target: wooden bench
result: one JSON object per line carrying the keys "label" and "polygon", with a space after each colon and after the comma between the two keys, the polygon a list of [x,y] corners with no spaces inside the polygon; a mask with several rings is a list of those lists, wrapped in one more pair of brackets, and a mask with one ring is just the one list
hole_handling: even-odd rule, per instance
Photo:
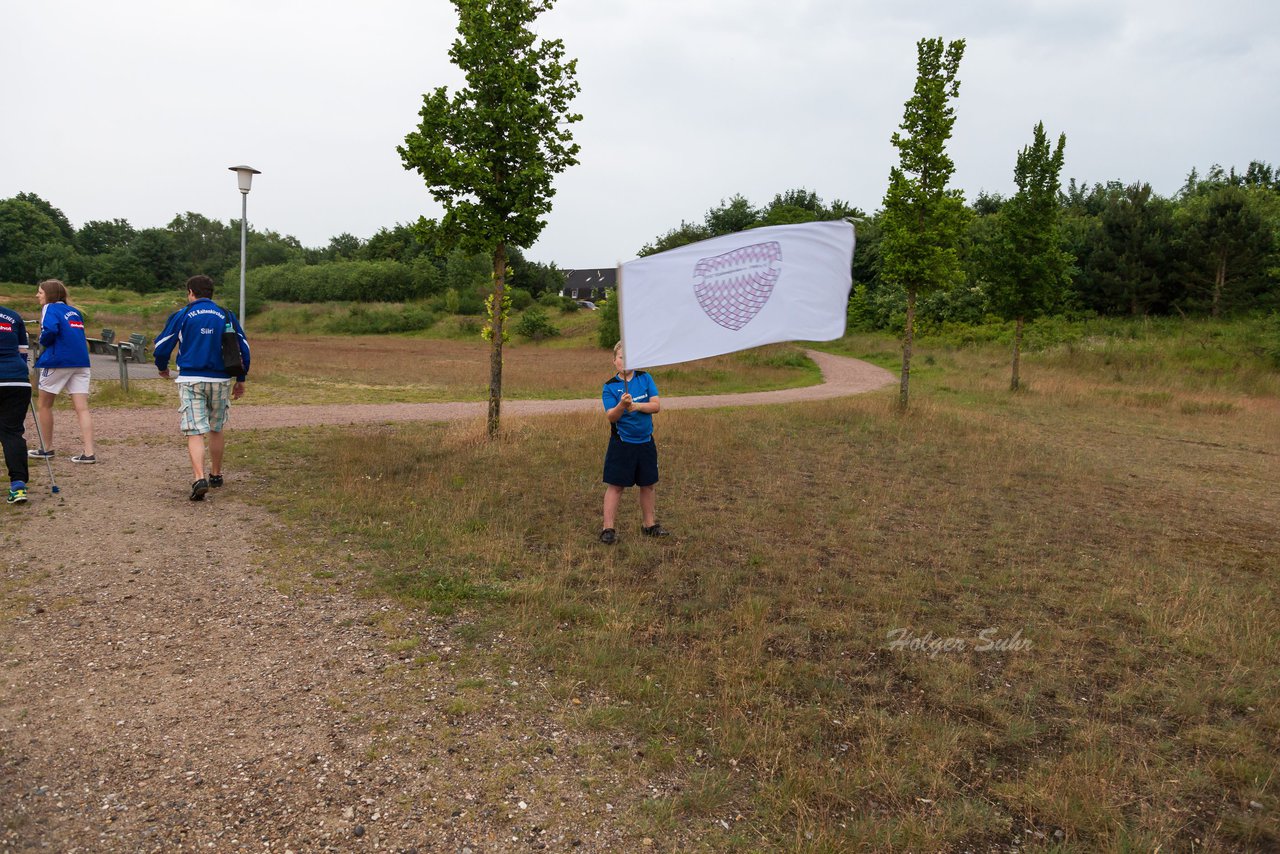
{"label": "wooden bench", "polygon": [[103,327],[100,338],[87,338],[88,346],[91,353],[99,353],[111,355],[115,355],[118,345],[114,342],[115,334],[114,330]]}
{"label": "wooden bench", "polygon": [[127,354],[134,362],[145,362],[149,342],[147,336],[141,333],[131,333],[129,340],[126,345],[123,341],[120,346],[128,346],[130,349]]}

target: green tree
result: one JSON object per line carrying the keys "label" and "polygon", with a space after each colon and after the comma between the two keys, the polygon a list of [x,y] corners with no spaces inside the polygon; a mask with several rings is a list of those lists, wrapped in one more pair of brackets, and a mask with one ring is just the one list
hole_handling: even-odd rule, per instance
{"label": "green tree", "polygon": [[53,278],[66,282],[82,280],[85,266],[84,261],[71,244],[63,241],[42,244],[28,251],[24,256],[31,265],[34,279],[38,281]]}
{"label": "green tree", "polygon": [[600,347],[612,349],[621,337],[619,311],[616,289],[609,289],[606,294],[604,301],[597,306],[600,316],[598,330],[597,341]]}
{"label": "green tree", "polygon": [[1059,135],[1056,147],[1051,147],[1042,121],[1034,127],[1033,142],[1018,153],[1014,173],[1017,193],[1000,206],[1000,225],[994,247],[994,262],[989,269],[991,305],[1004,319],[1015,321],[1010,388],[1016,392],[1019,388],[1020,349],[1025,321],[1043,313],[1056,301],[1067,284],[1073,259],[1062,248],[1060,193],[1060,175],[1064,159],[1065,135]]}
{"label": "green tree", "polygon": [[546,293],[558,294],[565,286],[567,276],[553,264],[546,264],[539,262],[525,260],[520,266],[516,268],[521,284],[535,299]]}
{"label": "green tree", "polygon": [[462,295],[474,296],[487,287],[491,281],[492,261],[491,257],[484,253],[471,252],[458,248],[450,252],[446,260],[443,280],[446,288]]}
{"label": "green tree", "polygon": [[44,266],[50,252],[43,247],[50,245],[70,246],[58,224],[40,206],[19,198],[0,200],[0,281],[12,281],[35,285],[39,279],[39,268]]}
{"label": "green tree", "polygon": [[1230,183],[1203,182],[1193,193],[1183,199],[1175,215],[1180,238],[1182,268],[1192,304],[1203,307],[1207,302],[1210,315],[1217,317],[1226,309],[1247,306],[1267,285],[1266,271],[1272,256],[1276,234],[1274,225],[1268,226],[1260,199],[1272,192]]}
{"label": "green tree", "polygon": [[156,285],[155,278],[135,255],[126,247],[118,247],[109,251],[93,256],[89,281],[96,287],[113,287],[136,291],[140,293],[155,290]]}
{"label": "green tree", "polygon": [[879,289],[881,278],[881,254],[880,250],[883,232],[880,215],[856,217],[856,250],[853,261],[852,276],[854,283],[863,285],[868,292],[873,292]]}
{"label": "green tree", "polygon": [[173,245],[178,257],[178,268],[183,279],[201,273],[219,279],[228,269],[238,268],[239,258],[239,229],[221,221],[210,219],[199,213],[187,212],[174,217],[165,228],[173,237]]}
{"label": "green tree", "polygon": [[715,236],[704,224],[682,222],[679,227],[671,230],[657,238],[653,242],[645,244],[638,252],[638,256],[643,257],[700,241]]}
{"label": "green tree", "polygon": [[1096,234],[1097,243],[1088,255],[1089,267],[1081,270],[1082,290],[1093,308],[1104,314],[1126,313],[1135,316],[1166,312],[1178,295],[1171,293],[1173,257],[1173,210],[1170,202],[1154,194],[1149,184],[1137,183],[1125,186],[1113,181],[1105,189]]}
{"label": "green tree", "polygon": [[328,245],[324,251],[324,260],[356,260],[360,255],[363,243],[360,239],[349,233],[345,232],[331,238]]}
{"label": "green tree", "polygon": [[[273,230],[257,231],[251,227],[248,229],[246,252],[246,268],[284,264],[294,261],[302,261],[304,254],[304,250],[297,238],[291,235],[283,235]],[[239,234],[239,220],[232,220],[232,225],[235,235]],[[234,263],[238,263],[238,250]]]}
{"label": "green tree", "polygon": [[69,244],[74,244],[75,230],[66,216],[61,210],[35,193],[20,192],[13,198],[30,203],[47,215],[57,227],[63,241]]}
{"label": "green tree", "polygon": [[753,207],[746,198],[736,193],[727,203],[722,200],[719,206],[708,210],[705,219],[705,226],[710,235],[716,236],[734,233],[748,229],[760,220],[761,212]]}
{"label": "green tree", "polygon": [[560,335],[560,329],[550,322],[545,310],[538,305],[527,309],[515,325],[515,330],[517,334],[535,341],[539,341]]}
{"label": "green tree", "polygon": [[789,190],[776,196],[761,212],[757,225],[763,226],[791,224],[842,219],[848,217],[859,217],[863,214],[855,208],[840,200],[836,200],[829,206],[825,204],[816,192],[801,188]]}
{"label": "green tree", "polygon": [[904,410],[909,403],[909,377],[917,295],[947,289],[964,275],[957,249],[968,215],[961,191],[946,187],[955,168],[945,148],[954,126],[955,114],[949,103],[959,93],[958,67],[965,48],[965,40],[955,40],[945,47],[941,38],[918,41],[918,73],[913,96],[906,102],[901,131],[893,134],[890,141],[899,151],[900,165],[892,168],[882,216],[881,276],[888,284],[903,287],[907,298],[899,405]]}
{"label": "green tree", "polygon": [[160,290],[176,290],[184,279],[181,257],[173,233],[166,229],[150,228],[139,231],[126,250],[147,274],[139,280],[135,280],[135,289],[144,292]]}
{"label": "green tree", "polygon": [[408,134],[398,150],[405,167],[421,174],[434,198],[445,207],[441,228],[459,235],[466,247],[491,254],[493,287],[488,432],[493,437],[498,431],[501,405],[503,314],[507,246],[531,246],[545,226],[553,195],[553,178],[577,161],[578,145],[573,142],[570,126],[582,118],[568,109],[580,87],[576,81],[576,60],[565,61],[562,41],[540,38],[531,27],[538,16],[552,7],[554,0],[452,0],[459,17],[458,34],[448,55],[465,76],[467,84],[450,96],[443,86],[424,96],[418,129]]}
{"label": "green tree", "polygon": [[75,242],[80,252],[87,256],[97,256],[118,249],[126,248],[137,233],[126,219],[116,218],[108,221],[88,221],[77,231]]}
{"label": "green tree", "polygon": [[388,259],[409,263],[425,249],[414,226],[398,223],[391,228],[382,227],[364,244],[359,257],[369,260],[379,260]]}
{"label": "green tree", "polygon": [[762,226],[790,224],[865,216],[858,209],[838,200],[827,206],[815,192],[804,189],[793,189],[777,195],[765,208],[755,208],[742,194],[736,194],[727,202],[723,201],[706,212],[702,223],[681,222],[680,226],[667,232],[641,248],[638,255],[647,256],[710,238]]}

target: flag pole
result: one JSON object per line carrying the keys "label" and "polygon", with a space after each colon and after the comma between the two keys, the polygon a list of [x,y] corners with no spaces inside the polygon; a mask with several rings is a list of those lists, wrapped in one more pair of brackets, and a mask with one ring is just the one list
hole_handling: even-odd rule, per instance
{"label": "flag pole", "polygon": [[621,350],[624,363],[621,377],[624,381],[624,394],[629,394],[629,385],[626,375],[627,368],[625,334],[623,320],[623,265],[618,261],[616,271],[615,297],[618,301],[619,337],[622,345]]}

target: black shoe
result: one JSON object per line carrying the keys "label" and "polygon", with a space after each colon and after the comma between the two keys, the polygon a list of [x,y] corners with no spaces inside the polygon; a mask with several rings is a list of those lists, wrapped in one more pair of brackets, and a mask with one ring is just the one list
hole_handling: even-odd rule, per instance
{"label": "black shoe", "polygon": [[211,474],[208,478],[208,485],[212,488],[218,488],[223,486],[224,482],[223,476],[220,474]]}
{"label": "black shoe", "polygon": [[607,545],[613,545],[617,540],[616,530],[613,528],[607,528],[602,530],[599,536],[600,542]]}
{"label": "black shoe", "polygon": [[670,532],[663,528],[660,524],[655,522],[654,525],[646,527],[642,526],[642,533],[644,536],[655,537],[665,537],[670,535]]}
{"label": "black shoe", "polygon": [[203,478],[193,482],[190,497],[190,501],[202,501],[209,489],[209,482]]}

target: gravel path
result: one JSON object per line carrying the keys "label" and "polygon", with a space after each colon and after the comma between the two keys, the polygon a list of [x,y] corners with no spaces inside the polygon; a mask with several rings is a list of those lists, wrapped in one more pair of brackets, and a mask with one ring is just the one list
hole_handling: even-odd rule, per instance
{"label": "gravel path", "polygon": [[[115,852],[184,851],[557,851],[680,850],[689,840],[646,839],[627,829],[643,800],[668,794],[662,780],[640,780],[630,767],[640,747],[574,724],[591,710],[592,698],[555,698],[542,672],[494,671],[499,655],[457,647],[450,622],[360,597],[342,582],[347,552],[321,559],[295,546],[306,533],[287,530],[253,498],[266,486],[249,475],[235,477],[203,503],[185,501],[187,469],[173,411],[95,411],[103,465],[73,466],[60,457],[55,466],[62,493],[50,495],[42,466],[32,466],[32,502],[3,512],[4,560],[0,576],[0,851]],[[484,403],[332,407],[236,407],[231,429],[483,417]],[[777,403],[858,393],[893,382],[889,372],[850,359],[814,353],[827,381],[816,387],[727,397],[667,399],[668,408]],[[576,411],[600,406],[594,400],[506,402],[507,415]],[[706,827],[686,830],[704,846]],[[75,428],[65,416],[58,435]]]}
{"label": "gravel path", "polygon": [[[445,421],[485,418],[487,402],[399,404],[363,404],[344,406],[252,406],[252,385],[250,381],[244,404],[234,407],[231,430],[284,428],[328,424],[340,425],[421,421]],[[823,372],[824,381],[820,385],[765,392],[663,398],[664,409],[703,408],[748,405],[761,405],[835,398],[873,391],[897,380],[889,371],[859,360],[813,351],[806,351]],[[134,437],[175,434],[175,417],[170,410],[152,407],[145,409],[104,409],[94,411],[95,433],[105,437]],[[557,400],[507,400],[503,402],[503,415],[514,416],[596,411],[600,404],[598,396],[587,399]]]}

